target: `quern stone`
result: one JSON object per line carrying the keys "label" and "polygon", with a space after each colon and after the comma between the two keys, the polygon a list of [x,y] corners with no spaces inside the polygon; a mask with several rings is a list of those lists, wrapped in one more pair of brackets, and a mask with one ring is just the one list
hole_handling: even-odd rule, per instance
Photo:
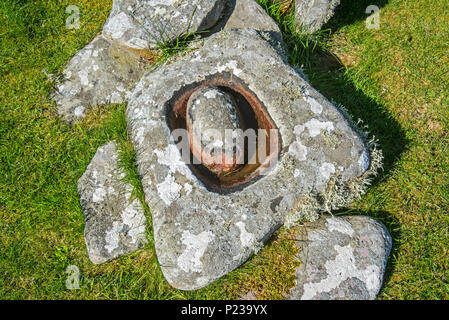
{"label": "quern stone", "polygon": [[391,236],[383,224],[369,217],[357,216],[336,217],[324,216],[319,221],[307,225],[299,230],[297,237],[297,244],[300,250],[298,258],[302,263],[296,270],[297,285],[292,289],[288,299],[293,300],[370,300],[375,299],[381,288],[386,267],[392,244]]}
{"label": "quern stone", "polygon": [[[345,206],[364,190],[368,176],[372,174],[369,151],[362,140],[335,106],[314,89],[288,64],[266,35],[254,30],[230,29],[210,36],[201,48],[144,76],[131,95],[127,110],[128,130],[136,152],[137,164],[147,201],[152,213],[156,252],[164,275],[172,286],[185,290],[198,289],[216,280],[245,262],[279,227],[291,218],[309,220],[317,219],[318,212]],[[269,158],[274,154],[277,161],[243,176],[245,182],[229,188],[216,181],[208,180],[196,166],[186,162],[179,149],[180,145],[172,134],[177,124],[182,125],[182,111],[191,94],[204,86],[224,86],[236,97],[240,110],[252,110],[253,114],[250,118],[257,119],[255,126],[269,132],[270,141],[275,142]]]}
{"label": "quern stone", "polygon": [[295,4],[295,8],[296,22],[298,26],[302,27],[302,31],[306,33],[313,33],[319,30],[326,23],[327,23],[334,14],[335,8],[340,4],[340,0],[296,0]]}
{"label": "quern stone", "polygon": [[132,186],[123,182],[124,173],[119,167],[117,145],[113,141],[99,148],[84,174],[78,181],[78,190],[85,217],[85,240],[90,260],[97,265],[134,252],[146,244],[146,219],[143,208],[139,200],[132,197]]}

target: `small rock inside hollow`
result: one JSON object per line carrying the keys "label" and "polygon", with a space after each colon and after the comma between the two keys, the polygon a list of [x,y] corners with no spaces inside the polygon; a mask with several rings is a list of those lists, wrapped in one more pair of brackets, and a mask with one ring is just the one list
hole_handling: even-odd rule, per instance
{"label": "small rock inside hollow", "polygon": [[245,128],[240,111],[234,98],[226,92],[216,87],[204,87],[194,92],[189,99],[187,106],[186,124],[190,143],[190,148],[194,156],[199,159],[204,166],[219,176],[222,176],[235,170],[244,163],[244,137],[243,132]]}

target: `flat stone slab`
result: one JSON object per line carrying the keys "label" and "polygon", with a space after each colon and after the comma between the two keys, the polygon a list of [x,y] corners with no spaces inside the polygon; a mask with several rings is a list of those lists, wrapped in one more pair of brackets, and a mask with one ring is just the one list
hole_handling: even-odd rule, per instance
{"label": "flat stone slab", "polygon": [[302,31],[305,33],[313,33],[321,29],[322,26],[329,21],[334,14],[335,8],[340,4],[340,0],[297,0],[295,3],[296,24],[302,27]]}
{"label": "flat stone slab", "polygon": [[299,230],[297,237],[297,244],[300,249],[298,258],[302,263],[298,268],[296,273],[297,283],[290,293],[288,300],[371,300],[375,299],[381,288],[388,259],[392,245],[391,236],[383,224],[369,217],[357,216],[336,217],[324,216],[318,221],[307,225]]}
{"label": "flat stone slab", "polygon": [[123,182],[124,173],[119,167],[117,145],[113,141],[99,148],[84,174],[78,181],[78,189],[81,204],[85,217],[85,231],[84,236],[90,260],[95,264],[100,264],[134,252],[146,244],[146,219],[143,208],[139,200],[132,198],[132,186]]}
{"label": "flat stone slab", "polygon": [[150,48],[157,48],[159,43],[170,43],[182,36],[187,34],[206,30],[212,27],[216,24],[220,17],[226,0],[114,0],[112,11],[105,24],[103,30],[103,35],[108,38],[118,42],[125,46],[139,49]]}
{"label": "flat stone slab", "polygon": [[96,37],[93,41],[75,55],[66,66],[63,72],[63,79],[57,87],[53,97],[57,105],[59,114],[63,119],[69,123],[73,123],[85,117],[88,110],[96,106],[114,103],[122,103],[126,101],[126,95],[133,90],[135,85],[140,79],[145,71],[146,64],[141,58],[138,51],[134,51],[123,47],[114,42],[112,42],[100,35]]}
{"label": "flat stone slab", "polygon": [[[362,141],[335,106],[314,89],[286,63],[283,56],[271,45],[267,35],[253,30],[231,29],[212,35],[201,48],[144,76],[130,97],[127,112],[128,130],[136,152],[137,164],[147,202],[152,212],[156,252],[164,275],[172,286],[185,290],[198,289],[214,281],[242,264],[289,218],[312,220],[317,218],[318,212],[343,206],[350,202],[364,184],[370,163],[369,152]],[[192,90],[220,80],[224,84],[237,84],[252,93],[253,98],[261,102],[265,111],[277,127],[281,140],[280,160],[262,175],[232,192],[222,193],[213,191],[183,159],[171,135],[168,116],[172,101],[186,90]]]}

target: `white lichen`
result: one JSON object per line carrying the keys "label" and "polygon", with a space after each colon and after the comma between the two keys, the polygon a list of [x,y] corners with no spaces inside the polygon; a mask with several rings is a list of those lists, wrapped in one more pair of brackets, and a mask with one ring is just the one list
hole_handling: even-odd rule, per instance
{"label": "white lichen", "polygon": [[146,229],[145,225],[146,219],[141,206],[140,202],[136,199],[123,210],[120,217],[122,221],[114,221],[111,229],[106,232],[105,241],[106,242],[105,249],[111,254],[115,249],[119,248],[122,237],[121,234],[125,233],[129,244],[138,245],[143,242],[145,242],[145,233]]}
{"label": "white lichen", "polygon": [[246,226],[244,222],[241,221],[234,224],[239,228],[240,232],[240,241],[242,245],[242,247],[251,247],[257,241],[255,235],[251,233],[250,233],[246,230]]}
{"label": "white lichen", "polygon": [[337,252],[335,259],[326,261],[325,266],[327,277],[319,282],[315,283],[306,283],[303,288],[304,292],[301,298],[303,300],[309,300],[314,298],[318,293],[329,292],[334,289],[338,288],[341,283],[346,280],[352,278],[357,278],[365,284],[372,299],[374,299],[380,286],[380,280],[379,275],[381,271],[379,267],[375,265],[370,265],[363,269],[358,269],[355,262],[356,260],[353,249],[350,245],[344,246],[335,245],[334,248]]}
{"label": "white lichen", "polygon": [[136,199],[127,206],[121,215],[122,221],[124,225],[128,226],[129,230],[128,229],[127,235],[130,239],[130,244],[137,244],[143,240],[145,236],[146,226],[145,227],[146,218],[143,212],[140,201]]}
{"label": "white lichen", "polygon": [[181,189],[183,187],[175,182],[175,178],[171,175],[167,175],[164,181],[161,183],[157,185],[157,190],[160,197],[168,207],[171,203],[179,198]]}
{"label": "white lichen", "polygon": [[178,172],[186,177],[189,181],[196,181],[196,180],[192,173],[182,159],[179,151],[175,145],[170,144],[163,150],[159,150],[157,149],[153,151],[157,155],[158,163],[167,166],[169,169],[170,174],[174,174]]}
{"label": "white lichen", "polygon": [[[216,89],[210,89],[206,91],[202,94],[208,99],[216,99],[217,95],[221,95],[223,94]],[[199,100],[198,101],[199,103]]]}
{"label": "white lichen", "polygon": [[226,70],[228,70],[232,71],[234,75],[239,76],[243,71],[243,70],[238,68],[237,66],[237,62],[236,60],[232,60],[230,61],[224,65],[220,64],[220,63],[216,66],[216,70],[220,73]]}
{"label": "white lichen", "polygon": [[122,230],[123,225],[119,222],[115,221],[114,220],[112,228],[110,230],[106,231],[105,241],[106,243],[105,248],[108,252],[110,254],[116,249],[119,247],[119,242],[120,238],[119,236],[120,230]]}
{"label": "white lichen", "polygon": [[186,193],[186,195],[188,195],[192,192],[193,188],[191,184],[187,183],[184,184],[184,189]]}
{"label": "white lichen", "polygon": [[80,81],[81,85],[84,86],[88,86],[89,84],[88,74],[89,76],[88,70],[84,69],[80,71],[79,70],[78,74]]}
{"label": "white lichen", "polygon": [[302,144],[300,140],[297,140],[290,145],[289,150],[288,152],[298,160],[301,161],[305,161],[307,158],[308,151],[307,147]]}
{"label": "white lichen", "polygon": [[323,163],[319,169],[320,175],[326,180],[328,180],[330,177],[332,173],[333,175],[336,171],[335,167],[333,164],[329,163]]}
{"label": "white lichen", "polygon": [[106,195],[106,190],[102,187],[96,188],[92,196],[92,202],[96,203],[99,202],[103,201]]}
{"label": "white lichen", "polygon": [[74,109],[74,113],[75,117],[80,118],[85,116],[85,108],[83,106],[79,106]]}
{"label": "white lichen", "polygon": [[119,39],[123,36],[125,32],[134,27],[130,17],[125,13],[124,12],[120,12],[120,13],[112,17],[109,21],[104,27],[103,32],[108,35],[113,39]]}
{"label": "white lichen", "polygon": [[201,272],[203,265],[201,260],[210,242],[214,239],[214,235],[209,231],[204,231],[197,235],[192,234],[189,230],[187,230],[182,232],[181,243],[187,247],[182,254],[178,258],[178,267],[185,272]]}
{"label": "white lichen", "polygon": [[296,136],[296,141],[293,142],[289,147],[289,154],[290,154],[300,161],[305,161],[307,158],[307,154],[308,152],[307,147],[302,144],[300,135],[304,130],[304,126],[302,125],[298,125],[294,127],[294,132]]}
{"label": "white lichen", "polygon": [[323,105],[321,104],[315,99],[309,96],[305,96],[304,98],[307,103],[308,103],[310,107],[312,112],[318,115],[322,113],[323,109]]}
{"label": "white lichen", "polygon": [[323,129],[323,131],[331,132],[334,130],[334,126],[332,122],[328,121],[326,122],[322,122],[316,119],[312,119],[303,125],[306,129],[307,128],[311,137],[315,137],[319,135]]}

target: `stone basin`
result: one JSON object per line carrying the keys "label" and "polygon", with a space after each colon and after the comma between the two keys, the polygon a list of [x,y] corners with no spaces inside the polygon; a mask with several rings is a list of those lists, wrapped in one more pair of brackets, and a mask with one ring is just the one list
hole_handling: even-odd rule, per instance
{"label": "stone basin", "polygon": [[[144,76],[130,96],[127,112],[128,130],[136,152],[137,164],[147,202],[151,210],[156,251],[164,276],[171,285],[182,290],[192,290],[206,286],[241,265],[281,226],[289,219],[302,220],[315,220],[320,211],[339,208],[348,204],[362,191],[370,172],[370,155],[365,143],[338,109],[305,81],[286,61],[281,48],[271,45],[276,42],[266,33],[253,30],[230,29],[211,36],[199,49]],[[269,166],[262,165],[251,173],[249,179],[239,179],[236,187],[226,188],[207,179],[195,167],[202,164],[190,164],[190,158],[182,155],[179,145],[179,136],[174,138],[173,133],[177,128],[175,113],[181,113],[192,92],[205,85],[226,87],[240,94],[251,107],[258,126],[275,130],[271,140],[278,142],[269,153]]]}

